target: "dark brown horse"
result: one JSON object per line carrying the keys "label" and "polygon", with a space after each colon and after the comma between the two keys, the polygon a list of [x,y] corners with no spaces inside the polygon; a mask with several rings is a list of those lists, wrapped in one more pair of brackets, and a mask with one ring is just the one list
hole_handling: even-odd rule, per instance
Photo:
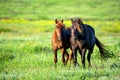
{"label": "dark brown horse", "polygon": [[85,68],[85,58],[86,50],[88,50],[87,61],[88,59],[89,66],[91,66],[91,64],[90,60],[92,52],[93,52],[94,47],[95,43],[99,49],[101,56],[105,58],[106,57],[108,56],[107,52],[105,51],[107,51],[104,47],[102,43],[96,38],[94,29],[89,25],[85,24],[84,25],[81,19],[71,19],[72,23],[71,38],[71,43],[73,54],[74,67],[75,65],[76,67],[77,59],[77,51],[78,49],[81,55],[81,59],[82,57],[81,61],[84,68]]}
{"label": "dark brown horse", "polygon": [[[69,53],[68,55],[67,49],[70,48],[70,43],[71,29],[69,28],[65,28],[65,25],[63,24],[63,20],[59,21],[56,19],[55,22],[55,30],[53,31],[52,38],[52,48],[54,52],[54,62],[56,67],[57,59],[57,51],[60,50],[62,51],[62,61],[65,65],[67,63],[69,58]],[[65,58],[66,55],[66,60]]]}

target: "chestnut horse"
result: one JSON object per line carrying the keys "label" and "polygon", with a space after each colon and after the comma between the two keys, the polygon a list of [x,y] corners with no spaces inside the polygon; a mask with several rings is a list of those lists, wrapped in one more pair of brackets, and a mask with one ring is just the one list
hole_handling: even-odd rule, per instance
{"label": "chestnut horse", "polygon": [[105,49],[103,44],[96,38],[94,29],[89,25],[85,24],[84,25],[81,19],[71,19],[72,24],[71,37],[71,43],[73,54],[74,67],[75,65],[76,67],[77,59],[77,51],[78,49],[81,55],[81,59],[82,57],[81,61],[84,69],[85,67],[85,58],[86,50],[88,50],[88,53],[87,58],[89,66],[91,66],[91,64],[90,60],[92,52],[93,52],[94,47],[95,43],[99,49],[101,56],[104,58],[108,57],[108,54],[106,49]]}
{"label": "chestnut horse", "polygon": [[[68,55],[67,49],[70,48],[70,43],[71,29],[69,28],[65,28],[65,25],[63,24],[63,20],[59,21],[56,19],[55,22],[55,30],[53,31],[52,38],[52,48],[54,52],[54,62],[56,67],[57,59],[57,51],[60,50],[62,51],[62,62],[65,64],[67,64],[69,57],[69,53]],[[66,55],[66,60],[65,58]]]}

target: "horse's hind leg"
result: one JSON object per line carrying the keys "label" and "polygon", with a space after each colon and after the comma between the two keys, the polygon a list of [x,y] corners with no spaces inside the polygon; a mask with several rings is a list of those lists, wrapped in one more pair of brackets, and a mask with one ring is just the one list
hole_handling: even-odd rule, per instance
{"label": "horse's hind leg", "polygon": [[57,50],[54,50],[54,60],[55,66],[56,68],[57,58]]}
{"label": "horse's hind leg", "polygon": [[93,47],[92,49],[89,49],[87,57],[88,62],[88,66],[91,67],[91,60],[90,62],[91,55],[93,51]]}
{"label": "horse's hind leg", "polygon": [[82,59],[82,52],[79,48],[78,51],[79,49],[79,53]]}

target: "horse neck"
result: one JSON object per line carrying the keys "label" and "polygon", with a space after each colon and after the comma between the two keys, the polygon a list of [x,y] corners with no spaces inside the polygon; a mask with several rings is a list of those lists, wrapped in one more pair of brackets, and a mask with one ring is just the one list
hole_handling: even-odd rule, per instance
{"label": "horse neck", "polygon": [[75,31],[75,38],[79,39],[83,39],[84,37],[84,26],[82,25],[83,26],[80,25],[81,32],[77,31],[79,30]]}
{"label": "horse neck", "polygon": [[72,28],[68,27],[64,29],[70,31],[71,29]]}
{"label": "horse neck", "polygon": [[55,42],[61,42],[63,41],[59,41],[58,38],[56,31],[54,30],[53,34],[53,38]]}

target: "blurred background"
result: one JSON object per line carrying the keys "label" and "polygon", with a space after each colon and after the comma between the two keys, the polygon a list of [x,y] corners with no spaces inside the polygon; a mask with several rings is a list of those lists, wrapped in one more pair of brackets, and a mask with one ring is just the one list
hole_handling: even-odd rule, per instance
{"label": "blurred background", "polygon": [[77,17],[81,17],[81,18],[89,20],[89,19],[96,20],[120,20],[120,16],[119,14],[120,12],[119,7],[120,1],[118,0],[85,0],[77,0],[73,1],[65,0],[50,0],[46,1],[42,0],[28,0],[30,1],[22,0],[0,0],[0,18],[3,19],[18,19],[35,20],[49,20],[59,18],[68,19],[66,18]]}
{"label": "blurred background", "polygon": [[[90,24],[95,27],[102,27],[100,28],[101,30],[103,26],[103,31],[114,32],[120,32],[119,23],[120,19],[120,15],[119,5],[120,1],[118,0],[96,0],[79,0],[73,1],[65,0],[50,0],[46,1],[42,0],[28,0],[30,1],[22,0],[0,0],[0,18],[1,26],[5,26],[1,24],[8,22],[15,24],[14,26],[14,27],[19,26],[21,26],[17,24],[23,23],[21,25],[26,27],[27,26],[41,27],[42,28],[37,28],[37,31],[49,31],[51,32],[54,28],[53,29],[55,19],[62,19],[70,21],[68,20],[71,18],[81,18],[84,22],[87,21],[89,21],[86,23]],[[71,25],[71,22],[67,22],[66,21],[66,25],[69,26]],[[30,22],[30,26],[29,24],[25,24],[26,21],[26,23]],[[44,20],[48,21],[49,22],[45,22]],[[13,22],[18,22],[16,24]],[[43,22],[40,23],[40,21],[43,21]],[[1,28],[0,31],[2,32]],[[8,28],[6,31],[8,30],[9,32]],[[35,23],[37,24],[32,24]]]}

